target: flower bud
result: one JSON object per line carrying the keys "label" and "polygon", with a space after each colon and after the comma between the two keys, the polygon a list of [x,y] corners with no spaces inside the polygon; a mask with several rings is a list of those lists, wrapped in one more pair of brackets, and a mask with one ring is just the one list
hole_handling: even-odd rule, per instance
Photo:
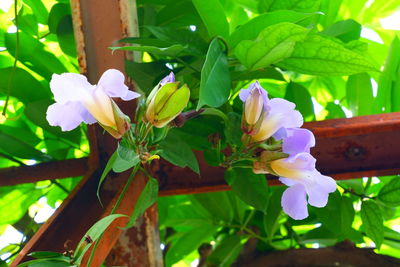
{"label": "flower bud", "polygon": [[267,93],[260,85],[257,80],[257,82],[251,84],[248,89],[242,89],[239,95],[240,99],[244,102],[244,108],[242,120],[242,127],[243,131],[247,134],[253,134],[258,131],[258,129],[265,114],[268,101]]}
{"label": "flower bud", "polygon": [[111,99],[112,110],[113,116],[115,123],[114,125],[106,125],[102,124],[99,120],[99,124],[108,132],[115,138],[119,139],[120,138],[130,129],[130,121],[129,117],[122,112],[114,101]]}
{"label": "flower bud", "polygon": [[271,166],[271,163],[274,162],[278,161],[278,160],[287,158],[289,155],[285,153],[281,152],[273,151],[263,151],[257,161],[254,161],[253,166],[253,172],[257,174],[267,174],[269,173],[278,176],[277,174]]}
{"label": "flower bud", "polygon": [[186,106],[189,100],[190,96],[190,91],[186,84],[179,88],[179,82],[167,82],[167,83],[158,87],[153,90],[149,96],[147,109],[145,115],[145,120],[149,122],[158,128],[161,128],[168,124],[169,122],[179,115]]}

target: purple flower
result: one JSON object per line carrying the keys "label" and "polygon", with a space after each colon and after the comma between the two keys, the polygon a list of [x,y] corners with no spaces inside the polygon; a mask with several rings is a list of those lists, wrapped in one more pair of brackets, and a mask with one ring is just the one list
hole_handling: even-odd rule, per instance
{"label": "purple flower", "polygon": [[258,131],[252,135],[252,140],[255,142],[260,142],[265,140],[273,136],[277,139],[281,139],[282,133],[286,131],[286,128],[290,128],[299,127],[303,124],[303,119],[301,113],[294,109],[296,104],[280,98],[275,98],[268,101],[267,105],[267,109],[260,126]]}
{"label": "purple flower", "polygon": [[126,101],[131,100],[140,96],[139,94],[128,90],[128,88],[124,83],[124,76],[120,71],[113,69],[108,69],[102,76],[97,85],[91,85],[83,75],[73,73],[53,74],[50,84],[51,90],[53,92],[56,103],[52,104],[47,111],[47,119],[52,126],[60,126],[63,131],[68,131],[74,129],[82,122],[89,124],[95,123],[97,121],[106,129],[114,130],[121,133],[119,128],[121,128],[120,122],[126,118],[120,118],[121,112],[111,98],[118,97]]}
{"label": "purple flower", "polygon": [[322,175],[315,167],[316,160],[309,152],[311,147],[315,146],[315,139],[313,134],[309,130],[297,128],[293,129],[287,129],[287,136],[283,141],[282,148],[284,153],[290,154],[288,158],[275,160],[269,163],[271,170],[280,177],[280,181],[290,187],[284,191],[281,202],[284,212],[294,219],[299,220],[308,217],[307,202],[311,205],[317,207],[323,207],[327,204],[329,193],[336,191],[336,184],[335,180],[328,176]]}
{"label": "purple flower", "polygon": [[249,89],[241,89],[239,96],[244,103],[244,120],[242,123],[242,127],[245,133],[251,135],[253,142],[261,142],[273,136],[277,139],[282,139],[282,137],[286,136],[286,128],[300,127],[303,123],[303,119],[301,115],[298,111],[294,110],[295,104],[283,99],[277,98],[269,100],[267,93],[261,86],[257,80],[255,83],[250,84]]}

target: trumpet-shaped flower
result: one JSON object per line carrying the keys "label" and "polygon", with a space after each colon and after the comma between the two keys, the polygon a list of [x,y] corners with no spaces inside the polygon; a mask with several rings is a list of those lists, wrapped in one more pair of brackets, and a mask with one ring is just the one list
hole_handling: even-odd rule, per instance
{"label": "trumpet-shaped flower", "polygon": [[295,104],[286,100],[279,98],[275,98],[268,101],[267,106],[267,111],[264,116],[260,127],[258,132],[252,135],[252,141],[257,142],[263,141],[275,135],[276,139],[281,139],[282,132],[285,132],[287,128],[300,127],[303,123],[303,119],[301,113],[295,109]]}
{"label": "trumpet-shaped flower", "polygon": [[[282,151],[290,156],[289,157],[265,162],[265,157],[263,154],[267,155],[267,151],[261,154],[260,161],[255,163],[254,167],[258,173],[272,173],[280,177],[280,181],[290,187],[284,191],[281,202],[284,212],[296,220],[304,219],[308,216],[307,203],[316,207],[323,207],[327,204],[329,193],[336,191],[336,182],[330,177],[321,174],[315,167],[316,160],[309,152],[311,147],[315,146],[315,139],[313,134],[309,130],[297,128],[292,129],[287,129],[287,137],[283,139]],[[259,166],[264,166],[263,169]]]}
{"label": "trumpet-shaped flower", "polygon": [[119,97],[124,100],[131,100],[140,96],[139,94],[128,90],[128,88],[124,83],[124,76],[120,71],[113,69],[108,69],[102,76],[97,85],[91,85],[83,75],[73,73],[53,74],[50,84],[51,90],[54,95],[55,103],[50,106],[47,111],[47,119],[52,126],[60,126],[63,131],[68,131],[74,129],[82,122],[90,124],[98,122],[115,137],[120,138],[126,130],[126,117],[119,109],[112,99],[112,97]]}
{"label": "trumpet-shaped flower", "polygon": [[[296,104],[280,98],[268,99],[266,91],[262,88],[258,82],[251,84],[248,89],[242,89],[239,95],[240,99],[244,102],[244,111],[245,127],[241,126],[245,133],[250,135],[253,142],[261,142],[273,136],[277,139],[281,139],[286,136],[286,128],[300,127],[303,123],[302,115],[296,110],[294,110]],[[249,125],[252,127],[247,127]]]}

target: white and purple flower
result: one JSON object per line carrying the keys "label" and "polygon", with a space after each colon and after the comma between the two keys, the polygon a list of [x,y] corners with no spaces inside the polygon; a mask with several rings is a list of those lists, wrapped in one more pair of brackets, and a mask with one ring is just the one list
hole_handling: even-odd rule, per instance
{"label": "white and purple flower", "polygon": [[273,136],[279,139],[286,135],[284,132],[286,128],[300,127],[303,123],[303,119],[300,113],[295,109],[295,104],[286,100],[279,98],[269,99],[266,92],[257,81],[251,84],[248,89],[242,89],[239,95],[240,99],[244,102],[244,117],[247,124],[253,126],[250,128],[243,127],[246,134],[250,135],[253,142],[261,142]]}
{"label": "white and purple flower", "polygon": [[284,191],[281,202],[284,212],[294,219],[299,220],[308,217],[307,204],[317,207],[324,207],[327,203],[329,194],[336,190],[336,181],[330,177],[321,174],[315,167],[316,160],[310,153],[310,148],[315,145],[315,138],[312,132],[306,129],[299,128],[303,123],[303,119],[301,114],[295,110],[295,104],[286,100],[278,98],[268,99],[267,94],[257,81],[246,89],[242,90],[239,95],[244,104],[244,120],[247,125],[253,125],[250,132],[244,129],[245,134],[251,137],[253,142],[262,142],[272,137],[277,141],[282,140],[282,153],[277,153],[273,151],[266,151],[262,152],[258,160],[254,162],[253,171],[256,173],[271,173],[280,177],[280,181],[289,187]]}
{"label": "white and purple flower", "polygon": [[108,69],[102,76],[97,85],[90,84],[85,76],[73,73],[53,74],[50,84],[51,90],[54,95],[55,103],[50,106],[47,111],[47,119],[52,126],[60,126],[63,131],[69,131],[75,128],[81,123],[93,124],[97,121],[116,138],[120,138],[123,134],[125,121],[125,116],[118,108],[111,97],[119,97],[126,101],[131,100],[140,96],[139,94],[128,90],[128,88],[124,83],[124,76],[120,71],[113,69]]}
{"label": "white and purple flower", "polygon": [[336,191],[336,184],[335,180],[328,176],[322,175],[315,167],[316,159],[310,153],[310,147],[315,146],[315,139],[313,133],[306,129],[294,128],[296,129],[287,129],[288,136],[283,141],[282,148],[284,153],[290,154],[288,158],[280,159],[270,162],[270,167],[276,174],[280,176],[280,181],[290,187],[284,191],[281,202],[284,212],[294,219],[299,220],[308,217],[307,202],[311,205],[317,207],[323,207],[327,204],[329,193]]}

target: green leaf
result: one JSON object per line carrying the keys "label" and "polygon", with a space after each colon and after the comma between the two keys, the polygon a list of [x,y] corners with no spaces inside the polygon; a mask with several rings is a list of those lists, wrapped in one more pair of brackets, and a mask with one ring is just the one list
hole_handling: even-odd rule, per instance
{"label": "green leaf", "polygon": [[210,218],[219,219],[227,223],[231,223],[233,219],[234,214],[232,205],[228,196],[227,192],[220,192],[216,193],[211,193],[195,194],[190,196],[192,202],[196,202],[197,204],[202,206],[202,207],[206,212],[210,213]]}
{"label": "green leaf", "polygon": [[225,123],[225,127],[224,132],[226,138],[226,142],[229,144],[234,145],[240,145],[241,143],[242,132],[241,131],[241,117],[242,116],[237,113],[233,112],[229,112],[227,115],[228,119]]}
{"label": "green leaf", "polygon": [[27,211],[31,205],[37,201],[43,193],[42,190],[36,189],[34,184],[25,184],[14,186],[8,186],[0,188],[0,196],[1,194],[0,203],[0,208],[2,216],[0,218],[0,225],[7,224],[12,224],[20,220]]}
{"label": "green leaf", "polygon": [[235,235],[225,237],[221,242],[219,242],[211,254],[207,257],[207,261],[213,266],[221,266],[219,267],[230,266],[234,262],[239,255],[243,247],[242,241],[240,236]]}
{"label": "green leaf", "polygon": [[[51,98],[50,97],[49,91],[45,89],[41,83],[37,80],[28,72],[20,68],[16,68],[13,76],[13,68],[4,68],[0,69],[0,92],[5,95],[9,95],[17,98],[22,102],[27,103],[43,99]],[[12,82],[9,91],[8,88],[10,77],[13,77]]]}
{"label": "green leaf", "polygon": [[331,102],[330,103],[329,102],[325,108],[328,112],[328,115],[324,118],[327,119],[344,118],[346,117],[346,115],[343,110],[341,107],[340,107],[341,106]]}
{"label": "green leaf", "polygon": [[[355,214],[353,204],[350,198],[343,196],[337,191],[329,195],[328,204],[324,208],[316,209],[315,208],[315,212],[318,216],[324,226],[332,232],[336,234],[337,237],[341,238],[345,238],[351,230]],[[335,217],[330,215],[335,214]]]}
{"label": "green leaf", "polygon": [[56,33],[57,37],[60,47],[64,53],[72,57],[76,57],[77,53],[76,52],[76,48],[74,35],[72,21],[72,17],[71,15],[67,15],[63,17],[62,17],[59,22],[57,26]]}
{"label": "green leaf", "polygon": [[231,73],[232,81],[252,80],[261,79],[271,79],[284,81],[285,80],[281,72],[277,71],[276,68],[266,68],[258,70],[249,72],[250,71],[232,71]]}
{"label": "green leaf", "polygon": [[35,149],[32,145],[28,143],[23,140],[19,139],[12,135],[7,134],[4,132],[0,132],[0,149],[3,150],[12,155],[24,159],[32,159],[40,161],[47,161],[51,159],[50,157],[39,150]]}
{"label": "green leaf", "polygon": [[127,170],[135,166],[140,163],[139,155],[130,147],[129,146],[128,142],[124,139],[122,141],[118,143],[118,147],[116,151],[116,155],[117,155],[112,165],[112,168],[114,172],[119,173]]}
{"label": "green leaf", "polygon": [[173,240],[166,254],[165,261],[166,266],[170,266],[174,263],[178,261],[191,252],[196,249],[205,241],[213,236],[216,231],[217,231],[218,227],[210,224],[204,224],[200,226],[180,234],[178,238]]}
{"label": "green leaf", "polygon": [[246,203],[252,206],[256,209],[265,212],[268,206],[269,196],[269,190],[266,179],[265,175],[254,174],[251,169],[236,168],[232,169],[225,170],[225,179],[232,189],[237,195],[241,199]]}
{"label": "green leaf", "polygon": [[296,24],[309,18],[320,14],[318,13],[301,13],[289,10],[282,10],[270,12],[257,16],[246,23],[237,28],[231,35],[229,39],[229,43],[231,47],[235,47],[240,41],[245,40],[253,40],[257,38],[261,31],[270,26],[284,22],[290,22]]}
{"label": "green leaf", "polygon": [[349,76],[346,87],[346,97],[349,107],[355,117],[356,116],[367,115],[372,114],[372,107],[371,103],[373,103],[374,99],[372,89],[371,80],[370,76],[366,73],[360,73],[362,74],[357,74]]}
{"label": "green leaf", "polygon": [[349,20],[340,21],[335,23],[320,33],[327,35],[335,37],[343,41],[344,42],[348,42],[350,41],[359,39],[361,32],[361,24],[351,19],[347,19]]}
{"label": "green leaf", "polygon": [[341,44],[321,35],[315,34],[309,34],[305,40],[297,43],[294,47],[293,53],[287,58],[277,64],[279,67],[305,74],[320,75],[349,75],[371,71],[378,71],[377,67],[364,56],[347,49]]}
{"label": "green leaf", "polygon": [[33,13],[37,19],[38,22],[44,25],[47,25],[48,20],[48,16],[49,14],[45,6],[42,1],[32,0],[24,0],[24,4],[26,4],[32,9]]}
{"label": "green leaf", "polygon": [[[39,259],[42,258],[48,258],[61,257],[65,256],[61,253],[49,251],[37,251],[35,252],[29,253],[28,256]],[[67,256],[66,259],[68,259]]]}
{"label": "green leaf", "polygon": [[146,46],[132,46],[114,47],[110,47],[113,51],[116,50],[139,51],[141,51],[151,53],[156,55],[165,56],[176,57],[180,54],[185,50],[185,47],[179,44],[177,44],[167,47]]}
{"label": "green leaf", "polygon": [[286,89],[286,93],[285,98],[286,99],[296,104],[296,109],[300,111],[306,122],[307,121],[311,121],[315,119],[314,111],[314,107],[313,103],[311,99],[311,96],[307,89],[298,83],[290,82],[287,87]]}
{"label": "green leaf", "polygon": [[87,237],[91,237],[89,238],[94,242],[96,242],[101,236],[111,223],[118,218],[124,217],[128,217],[126,215],[120,214],[113,214],[105,217],[95,223],[86,233],[77,246],[74,255],[75,262],[78,266],[80,264],[82,259],[86,252],[92,244],[86,241]]}
{"label": "green leaf", "polygon": [[378,197],[379,200],[383,202],[387,205],[395,207],[400,205],[400,181],[399,177],[395,177],[388,183],[383,186],[379,192]]}
{"label": "green leaf", "polygon": [[58,4],[53,5],[52,9],[51,9],[49,14],[48,21],[49,31],[52,33],[56,33],[57,31],[58,25],[63,18],[64,17],[68,15],[71,15],[70,7],[69,4],[60,3],[56,3]]}
{"label": "green leaf", "polygon": [[282,212],[281,200],[283,192],[286,188],[281,186],[280,187],[274,188],[274,189],[271,195],[266,212],[266,214],[264,217],[264,228],[268,238],[268,240],[271,240],[278,229],[279,227],[279,219]]}
{"label": "green leaf", "polygon": [[193,152],[186,142],[184,142],[180,137],[171,131],[167,136],[160,144],[161,153],[159,153],[161,157],[175,165],[182,167],[188,167],[198,174],[200,174],[199,166],[196,158]]}
{"label": "green leaf", "polygon": [[27,6],[23,6],[18,14],[18,25],[19,29],[26,33],[33,36],[37,36],[38,34],[38,23],[36,17],[32,12]]}
{"label": "green leaf", "polygon": [[150,177],[139,197],[135,205],[135,207],[133,213],[130,218],[129,221],[125,227],[125,229],[129,228],[135,225],[137,218],[141,215],[152,205],[157,201],[158,197],[158,182],[155,178]]}
{"label": "green leaf", "polygon": [[207,105],[213,107],[218,107],[225,103],[228,99],[230,92],[231,83],[228,66],[226,54],[220,40],[216,38],[211,43],[208,50],[205,62],[202,69],[201,74],[200,91],[199,102],[197,108],[198,111],[203,105]]}
{"label": "green leaf", "polygon": [[140,90],[148,94],[158,82],[171,71],[161,62],[139,63],[129,61],[125,61],[125,68],[127,73],[139,86]]}
{"label": "green leaf", "polygon": [[284,22],[267,27],[262,31],[254,41],[245,40],[240,42],[235,49],[235,54],[237,57],[248,69],[253,70],[267,67],[271,64],[275,64],[292,55],[296,42],[304,40],[307,35],[308,31],[307,29],[298,25]]}
{"label": "green leaf", "polygon": [[17,267],[26,267],[24,266],[33,267],[69,267],[74,266],[76,265],[71,265],[69,261],[70,259],[64,256],[58,258],[44,259],[40,259],[29,261],[23,263],[18,265]]}
{"label": "green leaf", "polygon": [[210,37],[212,38],[217,36],[221,36],[225,39],[227,39],[229,34],[229,27],[223,7],[219,1],[209,0],[192,0],[193,3],[202,20],[206,27]]}
{"label": "green leaf", "polygon": [[[45,50],[44,44],[37,39],[23,32],[19,32],[19,49],[18,58],[25,66],[34,71],[42,76],[47,80],[51,79],[52,74],[57,73],[61,73],[68,72],[68,70],[60,60],[52,53]],[[8,51],[11,55],[15,57],[16,37],[16,33],[6,33],[5,36],[5,43]]]}
{"label": "green leaf", "polygon": [[265,12],[277,10],[291,10],[301,12],[310,12],[317,11],[319,8],[321,0],[283,0],[285,1],[279,0],[261,0],[259,3],[259,9],[261,12]]}
{"label": "green leaf", "polygon": [[113,167],[115,161],[118,156],[118,154],[116,150],[111,156],[108,161],[104,169],[99,181],[97,189],[97,196],[101,204],[100,192],[100,188],[103,182]]}
{"label": "green leaf", "polygon": [[362,221],[365,231],[366,235],[372,239],[378,249],[379,249],[383,241],[384,234],[384,230],[383,219],[380,209],[376,202],[372,200],[363,201],[361,207],[361,217]]}
{"label": "green leaf", "polygon": [[379,78],[377,96],[374,103],[374,113],[378,113],[396,111],[400,111],[400,87],[394,87],[395,84],[399,84],[399,74],[398,74],[400,67],[400,39],[396,36],[393,40],[390,46],[389,53],[387,57],[385,62],[384,69]]}

